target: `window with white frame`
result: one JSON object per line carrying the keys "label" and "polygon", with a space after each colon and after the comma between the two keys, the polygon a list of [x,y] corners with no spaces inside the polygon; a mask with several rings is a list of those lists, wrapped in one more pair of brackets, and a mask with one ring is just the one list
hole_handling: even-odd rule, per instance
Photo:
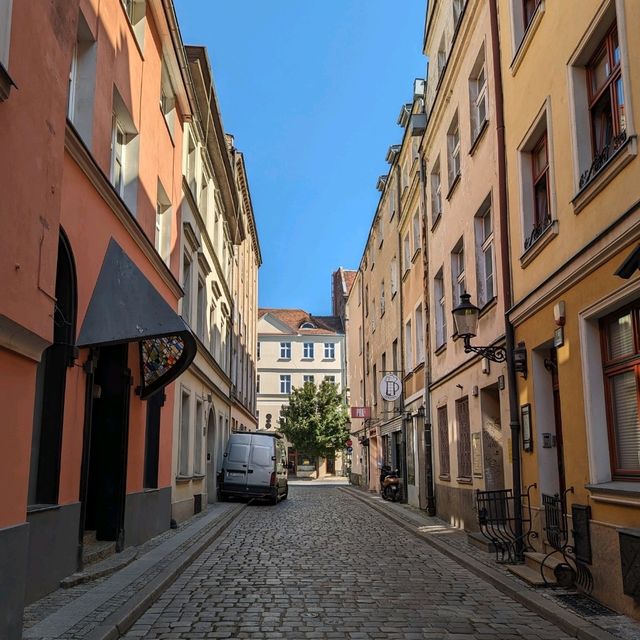
{"label": "window with white frame", "polygon": [[389,217],[390,221],[394,217],[396,210],[395,195],[395,191],[393,183],[390,183],[388,188],[389,198]]}
{"label": "window with white frame", "polygon": [[396,256],[394,256],[391,261],[390,272],[390,281],[391,293],[392,297],[397,293],[398,287],[399,274],[398,267],[398,261]]}
{"label": "window with white frame", "polygon": [[125,177],[124,175],[125,169],[125,152],[126,138],[122,124],[118,120],[115,112],[112,117],[112,132],[111,155],[111,179],[112,183],[119,195],[123,196],[124,192]]}
{"label": "window with white frame", "polygon": [[384,216],[381,211],[378,218],[377,230],[378,238],[378,244],[379,248],[382,247],[384,239]]}
{"label": "window with white frame", "polygon": [[192,277],[192,260],[186,252],[183,257],[183,275],[182,286],[184,293],[182,300],[182,316],[189,324],[191,317],[191,299]]}
{"label": "window with white frame", "polygon": [[492,215],[490,200],[488,198],[487,201],[481,208],[475,218],[477,285],[478,304],[480,308],[489,303],[495,297],[495,290],[494,241],[494,235]]}
{"label": "window with white frame", "polygon": [[155,246],[156,250],[164,262],[168,265],[170,261],[171,242],[172,212],[171,203],[167,194],[161,182],[158,179],[157,186],[156,214],[155,231]]}
{"label": "window with white frame", "polygon": [[143,49],[144,43],[145,18],[146,8],[146,0],[121,0],[123,6],[134,33],[137,42],[140,49]]}
{"label": "window with white frame", "polygon": [[481,132],[486,121],[488,112],[487,101],[487,80],[486,71],[485,48],[483,44],[472,70],[469,80],[470,114],[471,120],[471,140],[474,142]]}
{"label": "window with white frame", "polygon": [[260,360],[261,354],[261,342],[259,341],[257,341],[257,360]]}
{"label": "window with white frame", "polygon": [[437,55],[437,61],[438,79],[440,80],[442,76],[447,63],[447,56],[445,36],[443,33]]}
{"label": "window with white frame", "polygon": [[416,211],[413,217],[412,221],[413,243],[413,247],[414,255],[421,247],[421,232],[420,219],[418,211]]}
{"label": "window with white frame", "polygon": [[280,377],[280,393],[283,394],[287,394],[287,395],[291,393],[291,375],[287,374],[281,374]]}
{"label": "window with white frame", "polygon": [[381,318],[384,315],[385,311],[385,284],[383,279],[381,283],[380,302],[380,314]]}
{"label": "window with white frame", "polygon": [[447,136],[448,169],[449,189],[451,189],[461,172],[460,149],[460,132],[457,111],[450,125]]}
{"label": "window with white frame", "polygon": [[190,411],[190,395],[187,391],[183,389],[181,395],[180,428],[179,451],[179,455],[178,476],[190,476],[189,460],[190,450],[190,434],[191,430]]}
{"label": "window with white frame", "polygon": [[290,359],[291,357],[291,342],[281,342],[280,345],[280,359]]}
{"label": "window with white frame", "polygon": [[311,374],[305,374],[307,375],[303,375],[303,384],[308,384],[306,383],[315,384],[315,376]]}
{"label": "window with white frame", "polygon": [[433,166],[430,176],[431,198],[432,219],[431,221],[433,225],[440,216],[442,212],[441,176],[440,169],[440,160],[438,156]]}
{"label": "window with white frame", "polygon": [[114,88],[113,97],[113,104],[111,142],[111,155],[110,172],[111,182],[117,192],[132,213],[135,214],[137,206],[139,136],[129,112],[119,93]]}
{"label": "window with white frame", "polygon": [[410,270],[411,264],[411,252],[410,237],[408,232],[404,237],[403,242],[403,274]]}
{"label": "window with white frame", "polygon": [[414,366],[413,355],[413,345],[412,324],[411,320],[408,320],[405,325],[405,338],[404,342],[405,350],[405,367],[407,373],[413,370]]}
{"label": "window with white frame", "polygon": [[464,248],[463,239],[461,238],[453,249],[451,256],[451,265],[453,300],[453,306],[457,306],[461,300],[461,295],[466,292],[465,269]]}
{"label": "window with white frame", "polygon": [[259,373],[256,377],[256,392],[259,393],[260,393],[260,379],[261,377]]}
{"label": "window with white frame", "polygon": [[209,188],[211,181],[209,173],[206,167],[204,152],[201,157],[202,167],[199,198],[198,199],[198,209],[206,225],[208,219],[209,197]]}
{"label": "window with white frame", "polygon": [[176,100],[167,65],[165,60],[163,60],[161,70],[160,101],[160,108],[165,120],[169,132],[172,139],[174,134],[174,129],[176,118]]}
{"label": "window with white frame", "polygon": [[416,364],[422,364],[425,360],[425,345],[424,322],[422,305],[419,305],[415,312],[415,324],[416,346]]}
{"label": "window with white frame", "polygon": [[203,459],[204,423],[204,417],[203,404],[202,400],[198,399],[196,401],[196,410],[194,436],[194,475],[203,475]]}
{"label": "window with white frame", "polygon": [[324,343],[324,359],[335,359],[335,343]]}
{"label": "window with white frame", "polygon": [[196,144],[190,131],[187,135],[186,154],[186,167],[185,165],[187,183],[194,198],[196,197],[197,192],[196,159],[197,157]]}
{"label": "window with white frame", "polygon": [[197,296],[196,300],[197,318],[197,335],[203,342],[206,332],[206,285],[203,277],[199,275],[197,286]]}
{"label": "window with white frame", "polygon": [[465,0],[453,0],[453,11],[454,25],[457,27],[461,17],[464,8]]}
{"label": "window with white frame", "polygon": [[306,359],[313,359],[314,357],[314,343],[304,343],[303,346],[303,357]]}
{"label": "window with white frame", "polygon": [[372,298],[372,306],[373,312],[371,315],[370,321],[371,325],[371,331],[375,333],[376,327],[376,302],[375,298]]}
{"label": "window with white frame", "polygon": [[445,291],[442,267],[436,275],[434,279],[435,320],[436,327],[435,344],[436,350],[446,343],[446,330],[445,297]]}
{"label": "window with white frame", "polygon": [[324,381],[335,385],[336,383],[336,379],[335,375],[327,375],[324,377]]}

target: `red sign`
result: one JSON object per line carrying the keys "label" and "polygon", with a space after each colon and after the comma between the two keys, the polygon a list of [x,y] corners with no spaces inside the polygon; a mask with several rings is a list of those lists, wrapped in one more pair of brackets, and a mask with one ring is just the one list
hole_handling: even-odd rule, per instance
{"label": "red sign", "polygon": [[354,418],[369,419],[371,416],[371,411],[370,407],[351,407],[351,417]]}
{"label": "red sign", "polygon": [[350,439],[346,441],[345,446],[348,447],[352,447],[353,443],[351,439]]}

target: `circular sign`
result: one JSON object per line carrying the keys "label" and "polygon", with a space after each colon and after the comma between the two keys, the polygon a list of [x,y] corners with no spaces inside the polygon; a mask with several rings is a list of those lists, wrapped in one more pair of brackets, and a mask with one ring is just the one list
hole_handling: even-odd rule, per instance
{"label": "circular sign", "polygon": [[348,439],[345,444],[346,447],[352,447],[352,445],[353,443],[351,439]]}
{"label": "circular sign", "polygon": [[347,453],[352,453],[353,450],[351,446],[347,447]]}
{"label": "circular sign", "polygon": [[395,401],[400,398],[402,391],[402,383],[399,377],[394,374],[386,374],[382,379],[379,387],[382,398],[387,401]]}

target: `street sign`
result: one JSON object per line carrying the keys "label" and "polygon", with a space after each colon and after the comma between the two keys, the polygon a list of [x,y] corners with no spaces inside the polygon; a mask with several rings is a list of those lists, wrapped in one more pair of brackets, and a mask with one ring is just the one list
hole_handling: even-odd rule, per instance
{"label": "street sign", "polygon": [[352,445],[353,443],[351,439],[348,439],[345,444],[346,447],[352,447]]}
{"label": "street sign", "polygon": [[395,401],[400,398],[402,391],[402,383],[399,377],[394,374],[386,374],[382,379],[379,387],[382,398],[387,401]]}
{"label": "street sign", "polygon": [[351,407],[351,417],[356,418],[369,419],[371,416],[371,411],[370,407]]}
{"label": "street sign", "polygon": [[348,446],[347,449],[347,453],[352,453],[353,449],[351,446]]}

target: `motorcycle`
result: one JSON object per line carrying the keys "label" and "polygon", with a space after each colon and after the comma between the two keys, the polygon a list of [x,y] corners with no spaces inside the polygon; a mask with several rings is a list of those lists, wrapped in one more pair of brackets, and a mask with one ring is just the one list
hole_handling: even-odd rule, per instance
{"label": "motorcycle", "polygon": [[380,494],[383,499],[394,502],[399,501],[401,496],[400,487],[400,478],[398,474],[398,470],[392,470],[389,466],[385,466],[382,467],[380,475]]}

